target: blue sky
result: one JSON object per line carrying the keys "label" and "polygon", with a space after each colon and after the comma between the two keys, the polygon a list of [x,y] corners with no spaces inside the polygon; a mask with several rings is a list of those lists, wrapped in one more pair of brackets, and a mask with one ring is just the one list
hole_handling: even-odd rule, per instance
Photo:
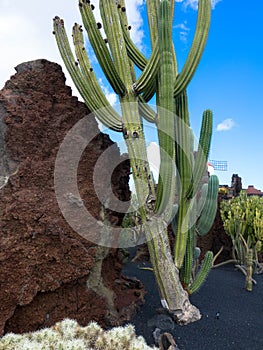
{"label": "blue sky", "polygon": [[[263,140],[262,136],[263,126],[263,101],[262,97],[263,65],[263,46],[262,42],[263,32],[262,22],[263,2],[259,0],[250,2],[233,0],[223,0],[217,4],[212,14],[211,28],[207,45],[200,66],[189,87],[189,101],[191,117],[194,129],[198,129],[200,112],[205,108],[211,108],[214,113],[214,131],[210,159],[228,160],[228,172],[217,172],[221,184],[230,184],[232,173],[237,173],[242,177],[243,187],[253,184],[259,189],[263,189],[263,165],[262,160]],[[230,123],[224,123],[225,120],[230,120]]]}
{"label": "blue sky", "polygon": [[[262,94],[263,70],[263,29],[262,22],[263,4],[262,0],[255,0],[250,2],[237,0],[221,0],[216,3],[213,10],[210,32],[206,48],[199,67],[188,88],[189,107],[192,126],[196,135],[199,133],[202,111],[208,108],[214,111],[214,130],[210,158],[217,160],[226,160],[228,164],[228,172],[215,172],[219,177],[221,184],[230,184],[232,174],[237,173],[241,176],[244,189],[251,184],[263,191],[263,163],[262,159],[263,141],[262,135],[263,127],[263,98]],[[15,72],[13,67],[22,62],[39,58],[45,58],[62,64],[52,33],[52,18],[56,15],[63,17],[69,32],[74,21],[81,22],[78,10],[78,0],[46,0],[45,4],[32,0],[25,0],[21,2],[16,2],[9,0],[0,0],[0,39],[1,43],[0,72],[0,89],[5,81]],[[174,41],[180,70],[185,60],[190,47],[194,31],[196,17],[195,0],[184,0],[175,4]],[[133,29],[133,37],[145,54],[149,55],[147,24],[144,0],[128,0],[127,4],[128,12]],[[114,98],[107,86],[106,81],[102,79],[101,81],[109,98],[114,102]],[[73,85],[65,70],[68,85]],[[78,94],[73,86],[73,94]]]}

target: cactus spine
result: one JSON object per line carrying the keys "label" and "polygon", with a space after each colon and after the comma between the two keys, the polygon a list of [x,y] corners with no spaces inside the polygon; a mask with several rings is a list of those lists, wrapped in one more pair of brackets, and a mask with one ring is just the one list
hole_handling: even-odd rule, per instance
{"label": "cactus spine", "polygon": [[[106,100],[96,79],[85,50],[81,26],[75,24],[73,31],[73,39],[77,61],[77,65],[65,32],[63,20],[58,17],[54,17],[54,31],[60,53],[75,84],[90,109],[104,125],[114,130],[123,132],[129,155],[140,211],[140,216],[147,240],[150,256],[163,305],[172,313],[179,323],[187,323],[200,319],[200,313],[189,301],[188,296],[180,283],[179,272],[185,260],[185,253],[190,260],[193,254],[187,247],[188,241],[192,251],[195,246],[195,231],[192,223],[194,215],[191,211],[200,182],[205,170],[210,145],[212,125],[212,111],[204,112],[198,151],[195,158],[192,142],[193,138],[188,113],[186,89],[197,67],[206,43],[210,22],[211,0],[199,0],[197,24],[192,46],[182,70],[179,74],[172,37],[172,27],[174,8],[174,0],[146,0],[152,48],[152,55],[147,60],[130,38],[124,0],[100,0],[99,4],[103,27],[107,37],[108,46],[101,34],[93,14],[93,6],[90,1],[80,0],[79,7],[83,23],[94,51],[106,77],[119,98],[121,106],[121,115],[116,112]],[[146,146],[143,130],[143,118],[157,125],[161,160],[157,191],[153,182],[147,157]],[[167,226],[174,212],[175,207],[179,209],[176,214],[175,253],[173,258],[168,237]],[[207,229],[209,221],[213,221],[213,216],[205,206],[201,216]],[[152,110],[147,102],[156,94],[157,111]],[[209,264],[207,259],[196,283],[201,280]],[[142,71],[137,80],[134,69],[134,64]],[[150,195],[156,205],[147,206],[147,199]],[[176,191],[180,201],[175,204]],[[215,206],[212,199],[207,205]],[[186,269],[188,276],[190,263]],[[198,288],[192,284],[192,289]]]}

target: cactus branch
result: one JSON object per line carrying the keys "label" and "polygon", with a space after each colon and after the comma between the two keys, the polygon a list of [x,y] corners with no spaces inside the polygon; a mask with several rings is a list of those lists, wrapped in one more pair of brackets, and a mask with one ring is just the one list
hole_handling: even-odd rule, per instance
{"label": "cactus branch", "polygon": [[157,121],[157,114],[146,102],[141,95],[138,96],[139,104],[139,110],[142,115],[144,119],[151,123],[156,123]]}
{"label": "cactus branch", "polygon": [[[103,92],[100,86],[94,73],[92,68],[84,46],[84,38],[83,38],[81,26],[76,23],[73,28],[73,40],[75,48],[76,55],[82,73],[88,87],[91,98],[97,101],[97,106],[96,110],[103,108],[103,111],[99,111],[99,115],[105,115],[104,119],[101,116],[100,121],[107,125],[107,121],[112,123],[115,127],[114,130],[122,131],[122,122],[121,118],[117,113],[110,105]],[[111,124],[108,124],[109,128]]]}
{"label": "cactus branch", "polygon": [[198,188],[201,180],[206,170],[209,152],[211,143],[212,131],[212,117],[213,119],[212,111],[207,110],[203,112],[202,124],[199,139],[197,154],[195,158],[194,166],[193,171],[193,180],[192,187],[189,191],[187,195],[195,195]]}
{"label": "cactus branch", "polygon": [[217,176],[213,175],[209,177],[207,196],[202,210],[196,226],[197,233],[201,236],[205,235],[210,229],[212,226],[216,214],[217,208],[217,200],[219,184]]}
{"label": "cactus branch", "polygon": [[199,63],[206,44],[209,29],[210,25],[211,9],[211,0],[199,0],[198,5],[198,16],[195,33],[191,48],[186,61],[182,70],[175,81],[174,94],[175,97],[179,96],[186,88],[193,76]]}
{"label": "cactus branch", "polygon": [[212,267],[213,255],[214,254],[210,251],[208,251],[205,255],[199,273],[198,273],[196,278],[191,285],[188,290],[188,294],[192,294],[198,291],[206,279]]}
{"label": "cactus branch", "polygon": [[143,70],[145,67],[148,61],[145,57],[133,42],[128,34],[122,19],[120,19],[123,31],[124,38],[127,50],[128,55],[129,57],[136,66],[141,70]]}
{"label": "cactus branch", "polygon": [[150,58],[147,63],[142,73],[137,81],[135,82],[134,87],[137,94],[138,94],[152,88],[151,87],[153,84],[155,87],[155,82],[157,75],[159,66],[159,62],[158,45],[155,45],[155,46],[152,53]]}
{"label": "cactus branch", "polygon": [[160,171],[157,194],[156,209],[158,213],[164,212],[168,204],[174,201],[174,183],[175,171],[174,162],[175,156],[174,133],[174,112],[173,89],[174,75],[172,36],[172,17],[170,11],[170,1],[165,0],[160,3],[159,18],[159,24],[158,41],[160,57],[159,85],[158,90],[159,94],[158,99],[159,104],[158,117],[158,126],[160,150],[160,156],[161,160]]}
{"label": "cactus branch", "polygon": [[92,11],[91,5],[87,3],[82,0],[80,0],[80,11],[82,18],[84,26],[88,34],[89,40],[92,46],[97,58],[104,73],[109,82],[116,93],[120,95],[125,95],[126,88],[117,71],[113,62],[110,54],[106,44],[98,28],[97,29],[97,24]]}
{"label": "cactus branch", "polygon": [[87,81],[83,74],[80,70],[78,65],[72,52],[68,41],[64,26],[64,22],[58,17],[54,17],[54,30],[57,44],[66,67],[70,74],[72,78],[74,83],[78,89],[83,98],[88,105],[92,112],[108,127],[116,131],[122,131],[122,124],[121,119],[118,115],[105,100],[103,102],[96,97],[94,99],[94,92],[92,86]]}

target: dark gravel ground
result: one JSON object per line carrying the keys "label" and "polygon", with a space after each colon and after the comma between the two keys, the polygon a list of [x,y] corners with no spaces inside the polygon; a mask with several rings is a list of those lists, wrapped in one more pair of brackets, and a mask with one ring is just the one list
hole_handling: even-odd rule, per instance
{"label": "dark gravel ground", "polygon": [[198,293],[191,296],[191,302],[198,307],[201,312],[202,316],[201,320],[185,326],[174,324],[168,316],[164,316],[157,313],[157,309],[160,308],[160,301],[154,277],[153,272],[139,268],[151,265],[141,262],[134,263],[130,262],[124,266],[123,274],[129,276],[135,276],[142,281],[147,291],[145,298],[146,302],[132,319],[131,323],[135,325],[137,335],[142,335],[146,340],[149,345],[154,344],[153,332],[157,326],[162,328],[162,332],[166,331],[172,334],[180,350],[223,350],[227,349],[236,350],[263,350],[263,275],[254,275],[257,285],[253,286],[253,292],[246,291],[244,287],[245,277],[241,272],[235,269],[234,265],[228,265],[214,269],[210,273],[207,280]]}

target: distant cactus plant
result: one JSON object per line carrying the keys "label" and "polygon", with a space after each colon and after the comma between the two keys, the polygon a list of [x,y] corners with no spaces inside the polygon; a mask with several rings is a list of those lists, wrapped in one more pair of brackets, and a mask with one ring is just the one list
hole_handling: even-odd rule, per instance
{"label": "distant cactus plant", "polygon": [[116,327],[105,332],[97,323],[93,322],[82,328],[75,320],[70,319],[66,319],[49,328],[45,328],[38,331],[22,334],[18,334],[8,333],[0,339],[0,350],[54,350],[60,350],[117,350],[151,350],[158,349],[155,347],[149,347],[142,336],[137,337],[134,328],[131,324],[124,327]]}
{"label": "distant cactus plant", "polygon": [[[128,150],[140,213],[141,222],[148,246],[150,257],[160,294],[162,304],[181,325],[200,319],[201,315],[198,309],[190,303],[188,293],[184,290],[180,281],[179,272],[184,264],[187,244],[191,240],[192,230],[204,235],[214,219],[217,198],[209,190],[202,207],[197,210],[201,216],[195,225],[193,221],[199,216],[191,212],[195,202],[195,198],[205,171],[210,147],[212,131],[212,111],[206,110],[203,114],[202,124],[197,152],[193,147],[193,133],[190,127],[186,89],[196,70],[206,43],[210,23],[211,7],[211,0],[199,0],[196,29],[192,45],[185,63],[179,74],[177,67],[176,56],[172,39],[173,16],[175,0],[146,0],[149,27],[152,49],[151,55],[148,60],[134,44],[130,37],[125,4],[125,0],[100,0],[99,4],[103,27],[107,40],[103,38],[93,13],[94,6],[89,1],[79,0],[79,7],[85,29],[99,63],[108,81],[119,98],[121,109],[121,115],[108,103],[96,78],[84,46],[83,29],[79,24],[74,24],[72,36],[75,48],[75,57],[71,50],[65,30],[63,20],[58,17],[54,17],[54,32],[62,58],[76,86],[89,108],[102,123],[113,130],[122,132]],[[143,119],[157,126],[161,160],[157,190],[151,175],[143,126]],[[174,252],[174,258],[170,248],[167,227],[174,213],[175,197],[178,198],[178,205]],[[195,282],[191,283],[189,291],[198,289],[211,265],[211,253],[209,253]],[[217,180],[213,177],[209,185],[213,193],[217,193]],[[148,102],[156,95],[156,109],[152,109]],[[142,71],[141,75],[137,78],[135,73],[134,64]]]}
{"label": "distant cactus plant", "polygon": [[223,200],[221,203],[221,215],[226,233],[231,237],[233,245],[232,255],[235,263],[246,276],[246,287],[250,292],[252,289],[252,273],[259,273],[263,272],[262,267],[259,263],[258,258],[258,253],[263,251],[263,198],[256,196],[249,196],[243,191],[241,191],[240,195],[229,200]]}

